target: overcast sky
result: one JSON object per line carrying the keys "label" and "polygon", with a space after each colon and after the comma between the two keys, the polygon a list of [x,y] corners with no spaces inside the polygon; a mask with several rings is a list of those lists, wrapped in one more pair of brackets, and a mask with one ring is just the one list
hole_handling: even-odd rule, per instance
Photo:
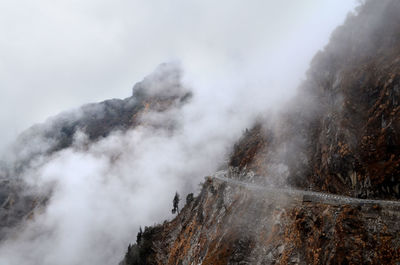
{"label": "overcast sky", "polygon": [[130,96],[132,85],[154,70],[159,63],[171,61],[181,61],[186,74],[186,81],[199,93],[213,93],[218,87],[221,99],[232,91],[243,93],[269,86],[275,86],[281,89],[280,98],[293,90],[306,69],[309,62],[315,52],[326,44],[333,29],[344,21],[347,13],[355,7],[357,1],[347,0],[253,0],[249,1],[229,0],[218,1],[206,0],[84,0],[37,0],[1,0],[0,6],[0,121],[2,125],[0,133],[0,150],[17,133],[27,127],[61,111],[77,107],[82,104],[112,98],[121,98]]}

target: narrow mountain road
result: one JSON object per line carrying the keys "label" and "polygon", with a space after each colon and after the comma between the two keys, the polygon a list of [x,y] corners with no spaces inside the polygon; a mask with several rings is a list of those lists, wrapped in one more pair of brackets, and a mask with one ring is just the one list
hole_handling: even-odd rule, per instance
{"label": "narrow mountain road", "polygon": [[283,194],[290,196],[299,197],[304,201],[318,202],[337,205],[342,204],[357,204],[361,205],[366,204],[370,204],[384,206],[391,206],[400,207],[400,201],[389,200],[367,199],[356,198],[347,196],[318,192],[302,190],[290,188],[283,188],[271,186],[267,186],[259,185],[254,183],[250,183],[226,177],[227,171],[219,171],[214,174],[213,179],[224,182],[234,185],[244,187],[250,190],[263,191],[270,193],[271,195],[275,195],[279,196]]}

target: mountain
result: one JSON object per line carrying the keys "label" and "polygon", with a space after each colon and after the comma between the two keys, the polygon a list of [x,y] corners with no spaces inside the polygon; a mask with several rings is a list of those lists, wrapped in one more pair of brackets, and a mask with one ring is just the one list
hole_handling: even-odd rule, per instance
{"label": "mountain", "polygon": [[[395,0],[364,1],[353,14],[349,15],[344,24],[335,30],[328,45],[313,58],[305,81],[301,84],[298,94],[279,115],[277,119],[259,120],[235,145],[225,171],[206,178],[201,191],[197,197],[188,196],[181,212],[172,221],[146,228],[137,237],[136,243],[129,246],[121,265],[144,264],[364,264],[400,264],[400,202],[400,117],[399,113],[400,83],[400,2]],[[222,173],[225,178],[217,178]]]}
{"label": "mountain", "polygon": [[[161,64],[156,71],[134,86],[132,95],[125,99],[113,99],[86,105],[74,110],[62,113],[30,128],[21,134],[0,164],[0,262],[15,264],[74,264],[108,262],[125,250],[116,248],[127,243],[123,236],[132,238],[120,265],[153,264],[400,264],[400,132],[400,16],[400,3],[396,0],[366,0],[333,32],[329,44],[315,56],[296,96],[275,116],[263,113],[230,149],[230,155],[218,172],[204,178],[199,194],[190,193],[182,200],[184,205],[173,220],[141,229],[135,238],[131,233],[136,225],[135,220],[144,214],[145,200],[159,201],[161,192],[177,183],[176,179],[163,177],[168,174],[195,175],[192,171],[183,169],[192,166],[183,156],[194,157],[193,150],[187,148],[188,142],[172,137],[180,134],[178,111],[190,101],[192,94],[182,83],[180,68],[173,64]],[[172,138],[183,146],[182,156],[169,152],[170,159],[156,156],[158,145],[141,162],[146,165],[143,176],[136,161],[150,146]],[[38,175],[49,169],[49,165],[59,170],[39,187],[33,184]],[[57,186],[56,179],[65,170],[70,170],[69,178]],[[150,171],[156,159],[166,159],[160,170]],[[139,189],[147,179],[152,189],[150,195]],[[71,163],[68,159],[85,165],[76,169],[61,165]],[[199,155],[212,157],[213,148],[205,148]],[[167,151],[181,150],[172,142]],[[179,168],[175,171],[169,166],[172,160]],[[199,151],[199,142],[194,142],[193,146]],[[91,177],[89,181],[74,178]],[[152,174],[159,176],[150,180]],[[124,219],[111,223],[116,218]],[[139,149],[137,153],[129,149]]]}
{"label": "mountain", "polygon": [[[44,123],[35,125],[22,133],[6,155],[6,160],[0,166],[0,240],[4,239],[16,232],[15,228],[34,218],[36,213],[40,213],[45,210],[47,203],[53,192],[53,187],[47,188],[45,192],[28,184],[36,169],[45,164],[48,160],[78,143],[83,149],[90,145],[118,132],[122,133],[128,130],[142,125],[151,126],[156,130],[173,130],[174,122],[159,124],[141,118],[147,113],[161,113],[181,107],[190,100],[192,93],[181,85],[181,71],[177,64],[161,64],[155,71],[133,87],[132,96],[124,99],[112,99],[97,103],[88,104],[74,110],[62,113],[49,119]],[[82,136],[86,139],[78,139]]]}

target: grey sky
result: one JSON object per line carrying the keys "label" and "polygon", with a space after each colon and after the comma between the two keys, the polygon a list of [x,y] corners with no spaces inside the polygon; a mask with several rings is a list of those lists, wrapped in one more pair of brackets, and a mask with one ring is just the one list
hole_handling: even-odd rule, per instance
{"label": "grey sky", "polygon": [[[172,60],[180,60],[185,70],[187,82],[199,93],[212,93],[218,86],[221,100],[233,89],[238,94],[268,86],[277,86],[277,91],[292,90],[305,70],[313,54],[326,43],[332,30],[343,21],[346,15],[355,5],[355,1],[347,0],[254,0],[250,1],[228,0],[221,1],[201,0],[186,1],[180,0],[163,1],[159,0],[134,1],[128,0],[62,0],[58,1],[48,0],[1,0],[0,6],[0,121],[2,125],[0,149],[18,132],[34,123],[43,121],[49,116],[85,103],[116,97],[126,97],[130,95],[132,85],[151,72],[160,63]],[[282,92],[278,97],[286,95]]]}

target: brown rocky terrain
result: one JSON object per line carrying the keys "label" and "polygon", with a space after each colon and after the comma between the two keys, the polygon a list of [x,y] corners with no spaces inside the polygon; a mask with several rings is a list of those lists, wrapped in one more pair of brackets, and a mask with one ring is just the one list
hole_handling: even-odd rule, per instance
{"label": "brown rocky terrain", "polygon": [[[281,113],[277,121],[260,121],[251,129],[247,131],[234,147],[229,166],[239,168],[239,172],[256,172],[257,180],[280,185],[357,197],[396,200],[400,199],[400,105],[400,2],[395,0],[365,1],[332,35],[330,43],[313,59],[306,79],[300,87],[298,95],[292,100],[290,108]],[[208,178],[198,196],[192,200],[188,199],[185,207],[176,218],[159,226],[147,227],[134,245],[130,245],[121,265],[141,264],[400,264],[400,213],[398,208],[371,204],[329,204],[321,202],[298,200],[282,195],[277,198],[262,192],[253,191]]]}
{"label": "brown rocky terrain", "polygon": [[400,259],[400,242],[399,238],[400,228],[397,224],[400,220],[399,207],[381,207],[377,205],[340,205],[306,202],[284,196],[278,196],[234,186],[210,178],[204,183],[202,191],[196,199],[188,202],[178,217],[171,221],[155,227],[147,227],[138,239],[138,244],[130,247],[122,264],[292,264],[396,264]]}

